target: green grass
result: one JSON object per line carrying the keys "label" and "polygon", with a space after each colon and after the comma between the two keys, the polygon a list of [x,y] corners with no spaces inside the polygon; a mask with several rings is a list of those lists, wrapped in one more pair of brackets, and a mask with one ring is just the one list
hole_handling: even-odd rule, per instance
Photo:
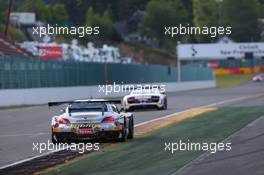
{"label": "green grass", "polygon": [[216,83],[218,88],[226,88],[235,87],[245,84],[249,81],[252,76],[251,74],[247,75],[226,75],[216,76]]}
{"label": "green grass", "polygon": [[196,142],[200,143],[205,142],[209,143],[222,141],[233,133],[237,131],[260,116],[264,114],[264,108],[258,107],[239,107],[235,108],[224,108],[208,113],[202,115],[162,129],[142,138],[135,139],[132,141],[109,148],[104,151],[89,155],[83,159],[66,164],[61,167],[54,169],[46,173],[49,175],[69,175],[73,174],[86,175],[110,175],[114,174],[139,175],[152,175],[169,174],[182,167],[203,153],[202,151],[178,151],[173,154],[164,151],[165,146],[164,145],[165,142],[178,142],[180,139],[184,141],[190,140],[192,142]]}

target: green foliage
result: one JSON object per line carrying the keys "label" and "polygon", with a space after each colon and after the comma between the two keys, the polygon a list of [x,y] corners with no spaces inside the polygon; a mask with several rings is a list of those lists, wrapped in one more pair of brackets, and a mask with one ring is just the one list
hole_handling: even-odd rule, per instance
{"label": "green foliage", "polygon": [[59,3],[51,4],[46,5],[43,1],[44,0],[26,0],[26,2],[22,7],[18,8],[18,11],[25,12],[35,12],[36,14],[37,19],[53,23],[60,23],[63,21],[67,20],[68,18],[67,12],[66,12],[64,4]]}
{"label": "green foliage", "polygon": [[260,0],[258,1],[262,4],[264,4],[264,0]]}
{"label": "green foliage", "polygon": [[86,12],[88,8],[89,2],[88,0],[79,0],[75,1],[71,0],[61,0],[61,3],[65,5],[65,8],[68,15],[68,17],[71,22],[72,23],[76,25],[81,25],[85,22],[85,18]]}
{"label": "green foliage", "polygon": [[[193,16],[194,14],[193,22],[196,27],[200,27],[201,28],[205,26],[206,27],[217,26],[222,25],[218,23],[220,23],[219,16],[219,7],[216,1],[214,0],[193,0]],[[208,42],[212,41],[212,38],[210,36],[206,35],[196,35],[196,40],[200,42],[204,42],[204,41]]]}
{"label": "green foliage", "polygon": [[109,11],[103,11],[105,12],[101,15],[102,14],[97,14],[93,12],[93,8],[91,7],[90,7],[87,12],[86,15],[86,20],[85,24],[86,26],[97,27],[98,25],[100,32],[100,38],[104,39],[108,39],[112,37],[113,33],[113,23]]}
{"label": "green foliage", "polygon": [[170,48],[174,46],[177,40],[181,40],[183,38],[181,37],[175,39],[172,39],[167,36],[164,35],[164,27],[169,26],[177,26],[180,24],[184,24],[186,23],[188,18],[188,14],[186,10],[180,0],[175,0],[173,1],[169,0],[165,1],[157,0],[151,0],[147,5],[146,10],[146,14],[140,26],[140,31],[144,34],[151,37],[157,38],[160,42],[162,47],[168,47]]}
{"label": "green foliage", "polygon": [[3,1],[2,3],[2,0],[0,0],[0,5],[1,3],[0,8],[0,25],[2,23],[4,16],[4,7],[2,5]]}
{"label": "green foliage", "polygon": [[223,3],[223,21],[226,26],[231,26],[232,28],[232,33],[231,37],[236,41],[240,42],[257,41],[259,40],[259,34],[260,34],[258,26],[258,17],[260,16],[260,12],[259,10],[260,4],[258,0],[250,0],[252,1],[244,0],[225,0]]}
{"label": "green foliage", "polygon": [[68,16],[66,11],[65,8],[64,4],[55,3],[57,4],[47,5],[47,9],[48,8],[50,15],[50,19],[47,19],[51,21],[53,20],[59,22],[68,20]]}
{"label": "green foliage", "polygon": [[[14,28],[11,24],[9,27],[9,33],[8,33],[12,40],[14,40],[18,42],[21,42],[26,41],[26,37],[22,31],[20,29],[16,28]],[[5,27],[5,25],[0,25],[0,33],[4,33]]]}
{"label": "green foliage", "polygon": [[[61,25],[66,24],[99,26],[103,36],[103,40],[113,40],[117,41],[113,27],[113,23],[122,20],[128,21],[128,20],[136,10],[144,10],[146,14],[138,30],[145,35],[158,39],[161,47],[170,51],[174,50],[175,43],[178,41],[185,42],[193,41],[204,42],[214,42],[216,38],[212,38],[206,35],[180,36],[176,38],[170,38],[164,35],[164,26],[179,26],[179,24],[200,27],[212,27],[221,25],[232,27],[232,33],[231,38],[238,42],[241,41],[259,41],[260,32],[257,20],[259,18],[264,18],[264,0],[223,0],[223,2],[215,2],[218,0],[106,0],[60,0],[59,3],[47,3],[43,0],[26,0],[24,1],[14,1],[14,7],[15,11],[32,12],[36,12],[37,19],[48,23]],[[8,0],[0,0],[0,18],[3,22],[5,19]]]}
{"label": "green foliage", "polygon": [[44,0],[26,0],[26,1],[22,7],[18,8],[18,11],[25,12],[35,12],[38,19],[40,20],[44,20],[48,18],[50,14],[44,2],[42,1]]}
{"label": "green foliage", "polygon": [[216,76],[216,84],[218,88],[226,88],[237,87],[245,84],[248,83],[253,75],[252,74],[248,74],[246,75],[222,75]]}
{"label": "green foliage", "polygon": [[191,25],[193,21],[193,0],[181,0],[183,5],[184,5],[185,10],[186,9],[188,17],[188,21]]}
{"label": "green foliage", "polygon": [[149,0],[75,0],[77,1],[71,0],[61,0],[61,3],[65,4],[65,7],[69,16],[69,19],[75,24],[79,25],[84,23],[85,19],[86,13],[89,7],[92,7],[95,12],[101,14],[102,14],[107,10],[111,13],[113,21],[114,20],[115,21],[128,19],[136,10],[141,9],[139,10],[144,10],[146,5]]}
{"label": "green foliage", "polygon": [[261,19],[262,18],[264,18],[264,0],[259,0],[260,2],[259,9]]}

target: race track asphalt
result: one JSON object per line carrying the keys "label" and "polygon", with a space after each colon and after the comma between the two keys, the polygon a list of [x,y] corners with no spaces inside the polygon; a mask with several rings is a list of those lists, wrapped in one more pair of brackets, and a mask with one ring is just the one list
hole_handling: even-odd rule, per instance
{"label": "race track asphalt", "polygon": [[[221,175],[263,175],[264,173],[264,115],[258,119],[254,121],[230,137],[226,142],[232,143],[232,148],[230,151],[218,152],[214,154],[206,153],[201,156],[187,165],[187,166],[176,172],[173,175]],[[262,106],[264,106],[264,98],[262,98]]]}
{"label": "race track asphalt", "polygon": [[[42,142],[47,143],[47,140],[50,139],[50,120],[52,115],[58,113],[58,109],[50,109],[46,105],[24,108],[0,110],[0,167],[21,160],[41,154],[33,150],[33,143]],[[150,110],[134,112],[135,120],[135,124],[151,120],[159,117],[193,108],[211,104],[236,98],[263,93],[264,93],[264,86],[256,83],[250,83],[241,87],[226,89],[211,89],[190,91],[180,92],[168,94],[168,110],[164,111]],[[242,104],[246,106],[255,105],[253,106],[263,105],[264,97],[259,97],[254,100],[247,100],[232,102],[221,104],[221,106]]]}

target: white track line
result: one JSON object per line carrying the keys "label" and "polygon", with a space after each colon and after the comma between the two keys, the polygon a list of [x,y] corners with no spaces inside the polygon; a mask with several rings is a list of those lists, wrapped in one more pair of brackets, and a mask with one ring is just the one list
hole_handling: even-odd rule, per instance
{"label": "white track line", "polygon": [[[255,95],[250,95],[237,98],[234,98],[222,101],[215,103],[214,103],[207,105],[197,107],[188,109],[180,112],[175,113],[161,117],[147,121],[136,124],[135,127],[141,126],[152,122],[168,118],[172,117],[176,115],[182,114],[182,113],[191,111],[196,109],[205,108],[216,106],[223,104],[230,103],[234,102],[248,99],[253,98],[259,97],[264,95],[264,94],[257,94]],[[25,159],[9,164],[5,165],[0,167],[0,170],[6,168],[22,163],[33,160],[34,159],[42,157],[50,154],[53,153],[61,151],[62,150],[54,150],[52,151],[51,151],[44,153],[40,155],[35,156]]]}

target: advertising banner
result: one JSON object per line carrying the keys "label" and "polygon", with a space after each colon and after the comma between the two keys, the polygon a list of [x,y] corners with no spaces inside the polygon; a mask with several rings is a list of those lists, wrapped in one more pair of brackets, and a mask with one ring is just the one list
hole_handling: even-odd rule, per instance
{"label": "advertising banner", "polygon": [[39,51],[39,56],[40,58],[49,59],[56,59],[61,58],[63,57],[62,48],[61,46],[40,46],[38,47]]}

